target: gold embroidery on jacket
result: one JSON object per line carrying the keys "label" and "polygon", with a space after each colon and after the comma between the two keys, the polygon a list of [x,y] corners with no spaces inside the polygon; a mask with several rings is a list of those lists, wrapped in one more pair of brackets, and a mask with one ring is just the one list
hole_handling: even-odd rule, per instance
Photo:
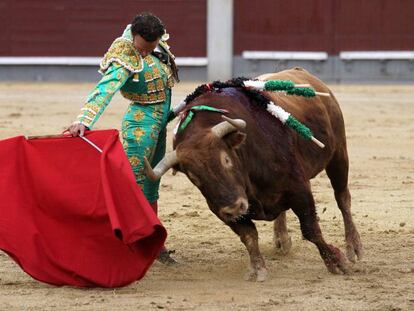
{"label": "gold embroidery on jacket", "polygon": [[143,94],[139,94],[135,93],[127,92],[121,90],[122,95],[129,100],[143,105],[150,104],[160,103],[165,101],[166,97],[165,91],[155,92],[157,93]]}
{"label": "gold embroidery on jacket", "polygon": [[[169,66],[159,61],[159,65],[148,68],[145,72],[140,73],[141,79],[145,81],[145,87],[146,89],[144,94],[137,93],[129,90],[121,90],[122,96],[129,100],[143,105],[160,103],[166,100],[166,88],[171,88],[174,84],[172,72]],[[145,64],[150,64],[155,63],[152,56],[148,56],[144,58]]]}
{"label": "gold embroidery on jacket", "polygon": [[117,63],[131,72],[136,73],[140,72],[143,68],[143,63],[142,58],[137,51],[134,46],[132,42],[121,37],[116,39],[112,44],[105,55],[100,64],[100,71],[103,75],[106,71],[113,62]]}
{"label": "gold embroidery on jacket", "polygon": [[145,134],[145,130],[144,132],[141,128],[136,128],[133,132],[133,133],[135,137],[137,142],[140,142],[142,138]]}
{"label": "gold embroidery on jacket", "polygon": [[123,125],[124,128],[128,128],[130,123],[128,122],[130,121],[123,121],[122,127]]}
{"label": "gold embroidery on jacket", "polygon": [[128,149],[128,144],[127,140],[123,140],[122,143],[124,150]]}
{"label": "gold embroidery on jacket", "polygon": [[155,141],[158,139],[159,134],[159,130],[157,125],[152,125],[151,128],[150,138]]}
{"label": "gold embroidery on jacket", "polygon": [[84,108],[88,108],[86,109],[91,110],[94,111],[96,114],[100,109],[100,107],[96,104],[90,103],[88,103],[84,105]]}
{"label": "gold embroidery on jacket", "polygon": [[153,67],[153,77],[156,78],[161,78],[161,75],[159,70],[156,66],[154,69]]}
{"label": "gold embroidery on jacket", "polygon": [[144,59],[150,68],[151,67],[155,65],[155,64],[153,60],[151,55],[147,55]]}
{"label": "gold embroidery on jacket", "polygon": [[148,82],[153,80],[154,79],[152,73],[150,71],[146,71],[144,74],[145,82]]}
{"label": "gold embroidery on jacket", "polygon": [[155,82],[150,81],[152,82],[148,82],[147,85],[147,87],[148,93],[152,93],[157,91],[156,87],[154,83]]}
{"label": "gold embroidery on jacket", "polygon": [[138,111],[134,114],[134,120],[139,121],[143,119],[145,115],[143,111],[140,110]]}
{"label": "gold embroidery on jacket", "polygon": [[131,156],[130,158],[129,156],[129,161],[132,167],[135,167],[139,165],[140,163],[140,161],[137,156]]}
{"label": "gold embroidery on jacket", "polygon": [[159,80],[156,80],[156,90],[159,91],[163,91],[164,89],[164,84],[162,80],[161,79],[157,79]]}

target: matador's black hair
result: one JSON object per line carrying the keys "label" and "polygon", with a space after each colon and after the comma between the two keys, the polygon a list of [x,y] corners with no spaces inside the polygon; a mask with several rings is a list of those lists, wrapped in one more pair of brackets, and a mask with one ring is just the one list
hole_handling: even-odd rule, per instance
{"label": "matador's black hair", "polygon": [[134,36],[138,34],[147,41],[152,42],[160,38],[164,35],[165,31],[165,27],[162,21],[156,16],[149,12],[144,12],[136,16],[135,16],[131,23],[131,31]]}

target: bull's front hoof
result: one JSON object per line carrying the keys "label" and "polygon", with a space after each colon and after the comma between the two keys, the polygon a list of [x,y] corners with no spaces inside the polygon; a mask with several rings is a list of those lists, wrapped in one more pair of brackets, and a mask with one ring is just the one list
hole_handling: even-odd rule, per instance
{"label": "bull's front hoof", "polygon": [[322,256],[323,259],[325,264],[330,272],[334,274],[349,274],[350,271],[348,267],[346,259],[342,252],[337,248],[331,245],[329,245],[328,251],[323,253]]}
{"label": "bull's front hoof", "polygon": [[246,281],[259,282],[264,282],[267,278],[267,269],[265,268],[260,268],[258,269],[249,269],[249,271],[245,274],[244,278]]}
{"label": "bull's front hoof", "polygon": [[355,233],[355,234],[347,239],[346,244],[346,254],[349,261],[355,263],[356,261],[356,256],[358,260],[361,260],[363,256],[363,249],[361,241],[358,233]]}
{"label": "bull's front hoof", "polygon": [[292,241],[290,236],[288,236],[284,238],[275,238],[275,246],[277,251],[284,255],[288,254],[292,246]]}

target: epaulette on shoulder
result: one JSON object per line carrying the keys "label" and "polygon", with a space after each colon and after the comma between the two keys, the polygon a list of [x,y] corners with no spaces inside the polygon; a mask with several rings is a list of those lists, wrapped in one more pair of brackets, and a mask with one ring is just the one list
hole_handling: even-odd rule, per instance
{"label": "epaulette on shoulder", "polygon": [[168,53],[169,57],[173,59],[174,61],[175,57],[172,53],[170,49],[170,47],[167,43],[166,41],[161,40],[160,39],[159,44],[162,49],[164,49],[164,51]]}
{"label": "epaulette on shoulder", "polygon": [[120,37],[114,41],[102,60],[100,64],[100,68],[99,72],[104,74],[105,72],[114,61],[128,70],[132,73],[137,73],[143,70],[143,59],[136,50],[132,42],[126,38]]}

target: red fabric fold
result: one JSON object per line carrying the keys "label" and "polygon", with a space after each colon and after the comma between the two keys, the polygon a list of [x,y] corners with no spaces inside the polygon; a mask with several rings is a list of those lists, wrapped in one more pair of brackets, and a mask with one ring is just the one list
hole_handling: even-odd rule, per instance
{"label": "red fabric fold", "polygon": [[166,232],[135,181],[130,165],[118,137],[118,131],[114,130],[88,131],[85,136],[103,150],[102,154],[81,138],[65,137],[33,139],[29,140],[22,136],[0,141],[0,248],[9,254],[29,275],[38,280],[57,285],[68,285],[86,287],[117,287],[126,285],[143,277],[157,256],[163,245],[166,238]]}

